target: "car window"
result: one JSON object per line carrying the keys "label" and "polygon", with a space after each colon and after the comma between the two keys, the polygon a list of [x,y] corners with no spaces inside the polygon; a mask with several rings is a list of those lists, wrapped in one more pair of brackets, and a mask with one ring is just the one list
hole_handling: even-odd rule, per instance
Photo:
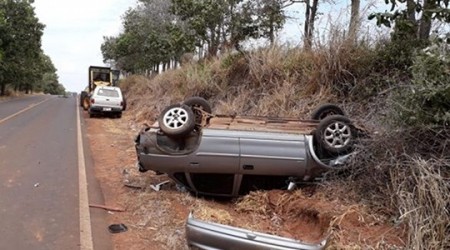
{"label": "car window", "polygon": [[119,94],[117,90],[107,89],[99,89],[98,93],[96,93],[100,96],[111,97],[119,97]]}
{"label": "car window", "polygon": [[191,173],[191,179],[195,187],[198,191],[202,193],[219,194],[225,194],[229,195],[232,194],[233,190],[234,178],[234,174],[209,174],[195,173]]}
{"label": "car window", "polygon": [[93,80],[96,81],[102,81],[109,82],[110,80],[110,75],[108,71],[108,73],[102,72],[93,72],[94,76],[93,74]]}

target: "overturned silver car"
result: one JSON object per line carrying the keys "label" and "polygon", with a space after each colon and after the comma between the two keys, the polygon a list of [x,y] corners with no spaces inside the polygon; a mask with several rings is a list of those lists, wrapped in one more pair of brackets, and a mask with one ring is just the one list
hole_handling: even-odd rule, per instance
{"label": "overturned silver car", "polygon": [[171,105],[164,110],[159,117],[157,126],[144,128],[135,139],[139,171],[144,172],[149,170],[166,174],[178,184],[196,194],[222,196],[238,196],[257,189],[286,188],[293,183],[313,180],[326,171],[340,166],[340,162],[348,156],[351,151],[355,136],[354,127],[341,109],[334,105],[325,105],[314,111],[312,120],[305,120],[261,117],[211,116],[211,108],[204,98],[193,97],[180,104]]}

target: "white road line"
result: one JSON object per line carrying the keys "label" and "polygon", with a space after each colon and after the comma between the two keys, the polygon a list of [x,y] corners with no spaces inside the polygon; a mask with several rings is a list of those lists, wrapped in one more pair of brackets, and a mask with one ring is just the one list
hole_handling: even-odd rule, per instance
{"label": "white road line", "polygon": [[82,139],[80,119],[79,104],[77,99],[76,111],[77,115],[77,135],[78,153],[79,187],[79,203],[80,225],[80,250],[93,250],[93,244],[91,226],[88,195],[86,173],[85,160],[83,148],[83,143]]}
{"label": "white road line", "polygon": [[49,100],[49,98],[46,99],[42,101],[31,105],[26,108],[19,111],[7,117],[0,120],[0,124],[14,117],[18,116],[18,115],[31,109]]}

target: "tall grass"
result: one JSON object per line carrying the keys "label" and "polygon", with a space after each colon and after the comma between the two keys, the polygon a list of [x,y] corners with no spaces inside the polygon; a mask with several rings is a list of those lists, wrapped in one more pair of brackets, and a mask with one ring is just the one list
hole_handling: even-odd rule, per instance
{"label": "tall grass", "polygon": [[426,160],[419,157],[412,158],[403,166],[396,167],[396,171],[391,171],[392,185],[392,190],[395,195],[394,201],[398,208],[399,217],[397,219],[406,223],[409,227],[408,242],[412,249],[450,249],[450,194],[450,161],[445,162],[434,160]]}
{"label": "tall grass", "polygon": [[[328,176],[330,181],[324,189],[346,199],[356,200],[372,207],[372,210],[390,216],[393,224],[398,225],[402,224],[407,225],[407,249],[448,249],[450,245],[450,158],[448,152],[448,146],[450,142],[450,130],[443,128],[406,128],[394,130],[385,130],[360,143],[358,153],[349,167],[338,174]],[[339,186],[338,190],[341,194],[336,194],[336,186]]]}
{"label": "tall grass", "polygon": [[[340,197],[368,205],[373,211],[393,217],[393,222],[408,225],[408,238],[407,247],[411,249],[450,249],[450,180],[450,161],[448,151],[450,143],[450,133],[447,128],[412,128],[390,127],[384,121],[391,108],[387,102],[390,84],[410,80],[406,78],[397,79],[378,64],[378,50],[367,41],[349,42],[341,32],[333,31],[327,39],[316,44],[312,52],[286,45],[279,45],[242,53],[235,53],[224,55],[220,58],[193,64],[188,64],[179,69],[166,72],[151,79],[140,76],[132,76],[122,82],[121,86],[126,94],[133,119],[139,122],[152,122],[164,107],[172,103],[180,102],[191,96],[200,96],[206,98],[211,103],[214,113],[226,114],[303,117],[307,118],[311,110],[320,103],[333,102],[343,104],[352,118],[364,118],[364,123],[369,125],[371,136],[360,142],[353,163],[346,169],[334,175],[329,175],[324,190]],[[341,190],[335,189],[338,184]]]}
{"label": "tall grass", "polygon": [[[190,96],[200,96],[209,100],[217,113],[229,114],[283,116],[293,116],[297,117],[301,114],[307,114],[317,103],[328,102],[334,102],[349,94],[352,88],[356,84],[355,77],[365,70],[359,69],[366,66],[367,49],[361,47],[351,48],[349,44],[338,48],[326,48],[315,51],[305,51],[300,48],[295,48],[281,45],[252,51],[242,54],[231,54],[225,55],[220,59],[215,59],[197,64],[191,64],[177,70],[170,71],[155,77],[151,80],[135,77],[131,77],[124,82],[124,92],[134,93],[128,98],[131,109],[149,109],[153,111],[160,111],[161,107],[171,103],[179,102]],[[138,111],[138,120],[155,119],[149,114],[144,114]],[[146,101],[137,103],[137,99]]]}

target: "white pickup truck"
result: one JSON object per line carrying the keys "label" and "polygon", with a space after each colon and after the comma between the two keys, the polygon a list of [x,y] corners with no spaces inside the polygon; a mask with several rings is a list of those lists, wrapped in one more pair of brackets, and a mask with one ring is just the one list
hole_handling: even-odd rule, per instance
{"label": "white pickup truck", "polygon": [[122,112],[124,108],[124,99],[120,87],[102,86],[98,86],[94,91],[90,99],[90,105],[88,111],[91,118],[95,115],[112,115],[119,118],[122,116]]}

